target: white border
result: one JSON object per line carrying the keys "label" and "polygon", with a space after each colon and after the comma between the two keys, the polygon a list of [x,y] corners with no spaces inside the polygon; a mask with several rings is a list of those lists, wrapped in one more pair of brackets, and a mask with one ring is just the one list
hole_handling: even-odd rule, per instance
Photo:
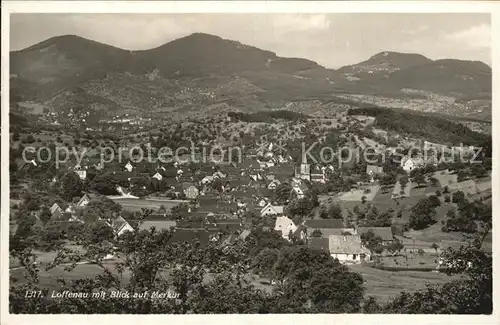
{"label": "white border", "polygon": [[[397,1],[338,2],[314,1],[178,1],[165,2],[126,1],[94,1],[90,2],[84,1],[2,1],[1,64],[2,107],[1,186],[1,259],[1,324],[53,324],[58,322],[75,324],[123,322],[125,324],[161,323],[169,322],[187,324],[212,323],[227,324],[239,323],[244,324],[256,323],[331,324],[345,324],[349,323],[362,324],[500,324],[498,304],[494,301],[494,312],[492,316],[434,315],[306,315],[302,314],[276,315],[101,315],[39,315],[33,316],[8,314],[8,299],[9,277],[8,273],[9,183],[8,175],[9,131],[8,109],[9,105],[9,13],[241,13],[430,13],[492,13],[492,50],[493,90],[500,90],[500,78],[497,72],[500,65],[499,37],[495,37],[495,31],[500,31],[500,3],[489,2],[439,1],[415,1],[411,2]],[[500,198],[500,147],[494,143],[493,148],[493,170],[492,178],[493,194],[493,212],[500,211],[496,198]],[[500,132],[497,122],[500,118],[500,95],[498,91],[493,93],[493,139],[500,139]],[[494,249],[493,255],[494,270],[498,269],[498,252]],[[499,292],[497,283],[494,279],[494,297],[498,296]],[[493,247],[496,247],[496,232],[493,232]]]}

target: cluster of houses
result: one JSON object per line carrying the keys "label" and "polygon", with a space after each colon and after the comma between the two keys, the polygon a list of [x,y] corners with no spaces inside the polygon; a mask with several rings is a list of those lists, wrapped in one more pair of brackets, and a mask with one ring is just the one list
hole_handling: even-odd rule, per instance
{"label": "cluster of houses", "polygon": [[343,220],[339,219],[310,219],[297,226],[291,219],[285,216],[277,216],[274,230],[281,232],[283,238],[287,240],[292,240],[293,236],[306,242],[310,248],[323,250],[340,262],[346,264],[359,263],[371,260],[371,253],[362,243],[361,238],[361,234],[371,231],[382,239],[382,245],[390,245],[395,239],[391,227],[368,227],[350,228],[344,226]]}

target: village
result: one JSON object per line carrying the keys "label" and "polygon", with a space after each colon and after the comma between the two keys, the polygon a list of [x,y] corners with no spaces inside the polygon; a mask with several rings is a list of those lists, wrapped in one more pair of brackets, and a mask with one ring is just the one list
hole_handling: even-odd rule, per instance
{"label": "village", "polygon": [[[254,230],[274,232],[291,244],[300,242],[312,249],[322,250],[343,264],[348,265],[368,277],[373,270],[439,271],[441,264],[440,253],[451,247],[458,247],[464,243],[458,234],[443,231],[451,213],[457,207],[456,193],[462,198],[491,200],[491,180],[487,169],[470,168],[461,163],[450,160],[450,147],[424,141],[423,145],[426,150],[440,148],[446,153],[438,155],[401,154],[405,149],[380,145],[372,148],[378,154],[386,153],[391,160],[376,165],[357,163],[340,166],[335,162],[313,164],[293,158],[285,152],[278,142],[264,141],[244,152],[241,161],[219,161],[194,162],[183,157],[166,164],[134,161],[133,155],[120,163],[99,164],[98,151],[90,152],[79,164],[76,159],[69,159],[62,168],[43,188],[63,188],[72,193],[80,193],[77,197],[68,196],[67,200],[43,201],[31,212],[40,228],[50,229],[59,240],[78,245],[74,232],[89,223],[98,223],[99,227],[108,227],[116,239],[131,233],[154,229],[174,231],[168,245],[197,243],[205,247],[210,243],[224,247],[239,240],[244,241]],[[421,226],[413,206],[433,202],[426,212],[433,217]],[[19,167],[19,175],[34,175],[40,167],[33,158]],[[368,147],[371,139],[355,136],[355,146]],[[121,252],[106,253],[104,259],[110,261],[120,258]],[[370,294],[379,292],[381,284],[373,282]],[[456,150],[473,150],[473,147],[461,147]],[[11,233],[17,229],[12,224]],[[400,160],[394,159],[399,152]]]}

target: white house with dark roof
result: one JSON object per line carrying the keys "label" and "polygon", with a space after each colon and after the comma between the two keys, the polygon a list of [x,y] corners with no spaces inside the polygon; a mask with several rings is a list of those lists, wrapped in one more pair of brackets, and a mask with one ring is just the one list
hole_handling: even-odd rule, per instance
{"label": "white house with dark roof", "polygon": [[297,227],[291,219],[285,216],[280,216],[276,218],[275,226],[274,230],[281,232],[283,238],[287,240],[290,240],[289,236],[290,232],[294,233],[297,229]]}
{"label": "white house with dark roof", "polygon": [[268,185],[267,188],[273,190],[277,188],[281,183],[280,181],[275,179],[276,180],[272,180]]}
{"label": "white house with dark roof", "polygon": [[57,203],[55,203],[51,206],[50,211],[52,218],[57,218],[63,214],[63,211]]}
{"label": "white house with dark roof", "polygon": [[127,231],[132,232],[135,230],[133,228],[123,217],[119,216],[112,221],[111,226],[116,237],[118,237],[122,235]]}
{"label": "white house with dark roof", "polygon": [[330,254],[333,258],[338,259],[340,263],[345,264],[358,264],[364,261],[370,260],[371,256],[370,251],[363,246],[361,240],[360,236],[354,235],[331,235],[328,237],[329,243],[329,250]]}
{"label": "white house with dark roof", "polygon": [[283,214],[284,210],[284,206],[275,206],[270,203],[267,204],[267,205],[262,208],[260,212],[261,216],[274,215],[276,215]]}
{"label": "white house with dark roof", "polygon": [[160,181],[164,178],[163,177],[159,172],[157,172],[151,177],[157,179],[159,181]]}
{"label": "white house with dark roof", "polygon": [[133,170],[133,166],[129,160],[125,166],[125,169],[129,172],[131,172]]}

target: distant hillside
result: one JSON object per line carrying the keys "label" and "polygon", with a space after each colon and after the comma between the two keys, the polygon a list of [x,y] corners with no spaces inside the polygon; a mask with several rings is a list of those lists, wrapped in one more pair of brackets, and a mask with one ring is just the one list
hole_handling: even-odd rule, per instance
{"label": "distant hillside", "polygon": [[382,52],[361,63],[336,70],[326,68],[308,59],[279,57],[275,53],[216,36],[200,33],[195,33],[149,50],[129,51],[72,35],[55,37],[19,51],[11,52],[11,93],[15,93],[20,101],[31,101],[44,105],[54,111],[63,110],[70,106],[86,107],[104,112],[125,111],[149,112],[166,108],[180,111],[201,110],[208,106],[224,103],[241,111],[253,112],[270,109],[282,109],[292,102],[321,100],[324,104],[338,99],[337,95],[354,94],[395,98],[402,103],[410,98],[424,98],[434,100],[434,94],[450,96],[450,101],[459,100],[463,104],[461,110],[445,106],[441,112],[453,115],[461,115],[471,102],[478,117],[491,115],[491,68],[480,62],[452,60],[433,61],[421,55],[391,52]]}
{"label": "distant hillside", "polygon": [[491,96],[492,86],[492,72],[490,67],[481,62],[448,59],[444,60],[438,60],[425,64],[411,67],[404,70],[397,71],[391,74],[384,80],[379,81],[380,87],[395,88],[407,88],[424,90],[432,92],[456,97],[475,96],[482,98]]}
{"label": "distant hillside", "polygon": [[432,62],[432,60],[422,55],[418,54],[393,52],[382,52],[372,56],[368,60],[352,65],[342,67],[337,71],[339,72],[361,78],[376,75],[384,75],[409,68],[413,66],[416,66]]}

